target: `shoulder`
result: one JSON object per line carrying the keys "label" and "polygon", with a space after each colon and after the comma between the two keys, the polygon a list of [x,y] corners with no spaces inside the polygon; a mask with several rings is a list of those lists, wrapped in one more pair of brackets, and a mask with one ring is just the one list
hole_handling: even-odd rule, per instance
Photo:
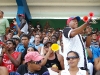
{"label": "shoulder", "polygon": [[42,74],[44,73],[48,73],[46,72],[50,73],[49,72],[47,68],[48,67],[42,66],[41,70]]}
{"label": "shoulder", "polygon": [[22,70],[27,70],[27,65],[25,64],[23,64],[18,67],[17,72],[21,71]]}
{"label": "shoulder", "polygon": [[16,72],[20,74],[21,75],[22,75],[28,72],[27,69],[27,65],[25,63],[23,66],[23,64],[19,66]]}
{"label": "shoulder", "polygon": [[86,71],[87,70],[83,70],[79,69],[78,74],[78,75],[82,75],[80,74],[85,75],[87,74]]}
{"label": "shoulder", "polygon": [[67,32],[72,29],[69,27],[67,27],[63,29],[63,33],[66,32]]}
{"label": "shoulder", "polygon": [[63,35],[67,38],[68,38],[70,33],[72,29],[69,27],[67,27],[63,29]]}
{"label": "shoulder", "polygon": [[59,73],[61,73],[61,75],[67,75],[65,74],[70,75],[68,70],[63,70]]}
{"label": "shoulder", "polygon": [[44,71],[48,71],[47,67],[43,66],[42,66],[41,70]]}
{"label": "shoulder", "polygon": [[62,60],[63,60],[63,56],[60,54],[56,53],[59,60],[59,61]]}

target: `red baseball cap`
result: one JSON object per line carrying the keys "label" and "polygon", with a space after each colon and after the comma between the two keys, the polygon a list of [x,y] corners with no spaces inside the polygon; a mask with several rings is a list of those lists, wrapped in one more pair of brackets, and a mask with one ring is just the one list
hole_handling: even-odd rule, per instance
{"label": "red baseball cap", "polygon": [[66,22],[67,26],[69,24],[71,20],[76,19],[77,19],[78,22],[81,20],[79,16],[75,16],[77,17],[70,17]]}
{"label": "red baseball cap", "polygon": [[21,16],[25,18],[25,15],[23,14],[18,14],[18,16]]}

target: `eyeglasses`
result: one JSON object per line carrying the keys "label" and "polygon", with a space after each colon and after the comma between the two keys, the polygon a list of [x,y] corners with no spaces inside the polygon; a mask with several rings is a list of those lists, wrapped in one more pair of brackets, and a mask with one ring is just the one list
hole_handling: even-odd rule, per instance
{"label": "eyeglasses", "polygon": [[66,60],[75,59],[80,58],[77,56],[70,56],[72,57],[67,57]]}
{"label": "eyeglasses", "polygon": [[33,61],[30,63],[35,64],[40,64],[41,63],[41,59],[40,61]]}

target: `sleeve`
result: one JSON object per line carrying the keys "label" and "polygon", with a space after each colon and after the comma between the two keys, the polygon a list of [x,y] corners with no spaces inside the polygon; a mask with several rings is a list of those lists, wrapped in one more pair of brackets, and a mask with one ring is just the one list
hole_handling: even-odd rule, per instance
{"label": "sleeve", "polygon": [[6,28],[9,27],[10,27],[9,24],[9,22],[6,18]]}
{"label": "sleeve", "polygon": [[50,74],[48,70],[45,66],[43,66],[42,71],[42,75],[50,75]]}
{"label": "sleeve", "polygon": [[70,38],[71,28],[67,27],[65,29],[64,27],[63,33],[66,38]]}
{"label": "sleeve", "polygon": [[21,71],[22,67],[21,69],[22,65],[20,65],[17,70],[16,72],[20,74],[21,74],[21,73],[22,69]]}
{"label": "sleeve", "polygon": [[98,52],[99,54],[98,50],[99,52],[98,48],[94,48],[92,49],[93,53],[93,58],[95,59],[99,57]]}

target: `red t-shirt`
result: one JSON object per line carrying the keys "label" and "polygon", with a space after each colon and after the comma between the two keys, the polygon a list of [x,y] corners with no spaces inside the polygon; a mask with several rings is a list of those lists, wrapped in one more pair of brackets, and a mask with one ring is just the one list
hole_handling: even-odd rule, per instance
{"label": "red t-shirt", "polygon": [[[2,64],[2,66],[5,66],[8,70],[9,72],[16,71],[17,67],[14,66],[14,65],[8,57],[6,53],[4,53]],[[21,52],[14,52],[10,55],[15,59],[17,59],[20,53]]]}

